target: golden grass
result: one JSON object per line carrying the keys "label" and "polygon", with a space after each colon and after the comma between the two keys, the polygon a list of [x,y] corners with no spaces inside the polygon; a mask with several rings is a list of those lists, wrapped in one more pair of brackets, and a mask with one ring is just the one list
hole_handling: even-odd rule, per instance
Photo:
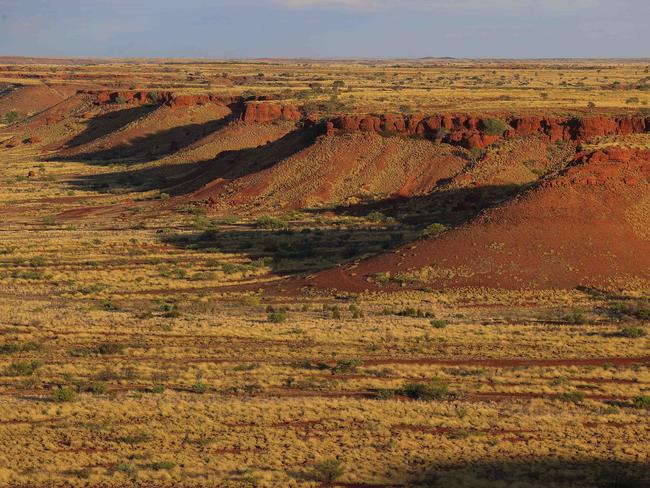
{"label": "golden grass", "polygon": [[[293,103],[326,102],[334,95],[342,105],[338,110],[345,112],[402,111],[431,113],[437,111],[544,111],[555,112],[585,110],[591,101],[599,111],[613,109],[631,111],[647,108],[650,101],[648,86],[649,66],[643,61],[552,61],[544,63],[531,61],[456,61],[422,62],[328,63],[296,63],[291,61],[272,63],[232,62],[207,64],[179,63],[168,65],[105,64],[76,67],[74,73],[88,76],[88,80],[69,79],[69,67],[15,66],[12,72],[0,73],[0,82],[23,83],[22,74],[41,75],[54,86],[59,83],[87,84],[92,83],[110,88],[151,90],[166,89],[188,93],[219,93],[269,95],[282,94],[283,98]],[[334,82],[343,82],[342,86],[334,89]]]}
{"label": "golden grass", "polygon": [[[151,163],[95,165],[87,161],[39,161],[40,155],[25,145],[2,153],[0,182],[0,484],[6,486],[319,486],[313,475],[316,463],[337,457],[343,464],[342,482],[398,486],[592,486],[603,481],[602,467],[647,467],[647,409],[634,407],[633,399],[650,393],[649,338],[621,336],[624,327],[648,331],[647,322],[615,314],[615,305],[647,298],[647,291],[630,285],[611,294],[590,290],[505,291],[481,289],[403,291],[399,293],[349,294],[306,293],[295,296],[257,290],[265,283],[278,280],[280,272],[311,272],[337,263],[346,245],[366,253],[381,252],[397,230],[406,242],[417,235],[415,228],[357,217],[295,212],[286,216],[290,232],[261,229],[252,216],[206,216],[191,209],[160,205],[160,190],[138,192],[116,186],[105,189],[77,183],[81,178],[151,168]],[[339,95],[374,110],[391,110],[406,102],[422,108],[484,109],[582,106],[593,97],[599,107],[623,107],[629,92],[596,90],[599,83],[634,81],[644,75],[644,65],[630,63],[611,66],[464,64],[459,62],[432,66],[231,64],[128,67],[129,76],[139,85],[178,81],[183,90],[205,90],[204,77],[266,75],[229,90],[277,91],[278,86],[301,90],[318,77],[325,86],[338,78],[354,88]],[[446,380],[452,395],[434,401],[415,401],[389,393],[413,382],[426,383],[433,378]],[[304,241],[315,251],[305,257],[282,254],[283,246]],[[101,65],[78,69],[107,77],[128,68]],[[73,402],[53,402],[53,394],[60,386],[79,392]],[[62,67],[30,67],[23,70],[66,78]],[[195,239],[208,228],[217,236],[205,246]],[[80,218],[65,217],[82,206],[91,210]],[[189,71],[199,72],[198,81],[187,81]],[[270,320],[271,307],[285,319]],[[645,139],[633,136],[629,144],[646,144]],[[484,87],[474,76],[492,80]],[[403,91],[391,88],[404,79]],[[275,261],[255,261],[266,254]],[[251,284],[246,290],[227,286]],[[513,100],[497,100],[502,92]],[[571,86],[583,80],[587,88]]]}

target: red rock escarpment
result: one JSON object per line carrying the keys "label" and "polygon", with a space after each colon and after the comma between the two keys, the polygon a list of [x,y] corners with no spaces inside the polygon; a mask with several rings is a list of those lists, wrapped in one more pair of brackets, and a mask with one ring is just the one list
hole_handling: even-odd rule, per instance
{"label": "red rock escarpment", "polygon": [[240,120],[244,122],[259,123],[272,122],[277,120],[298,121],[304,117],[299,108],[293,105],[263,102],[272,98],[266,97],[259,97],[248,103],[240,96],[224,96],[207,94],[203,95],[179,95],[168,91],[158,92],[132,91],[85,91],[81,93],[94,96],[98,105],[104,105],[114,103],[123,103],[141,105],[147,103],[163,104],[173,107],[185,107],[210,103],[221,105],[238,105],[241,113]]}
{"label": "red rock escarpment", "polygon": [[299,108],[293,105],[284,105],[268,103],[248,103],[242,113],[241,120],[245,122],[255,122],[259,123],[270,122],[277,120],[282,120],[297,121],[301,120],[303,116]]}
{"label": "red rock escarpment", "polygon": [[165,104],[172,107],[183,107],[202,104],[211,103],[222,105],[227,105],[241,102],[241,97],[221,96],[209,94],[197,95],[179,95],[168,91],[152,92],[130,90],[128,91],[81,91],[78,93],[90,95],[95,97],[95,102],[99,105],[104,105],[114,103],[141,104],[150,103]]}
{"label": "red rock escarpment", "polygon": [[590,152],[584,152],[577,154],[572,163],[554,179],[542,182],[541,185],[547,187],[568,187],[595,185],[601,185],[614,180],[619,180],[629,186],[636,186],[650,179],[650,150],[616,147],[612,147]]}
{"label": "red rock escarpment", "polygon": [[634,116],[608,117],[603,116],[583,117],[551,117],[527,116],[523,117],[509,116],[502,119],[511,126],[501,134],[490,134],[486,132],[486,123],[491,117],[446,114],[430,116],[385,114],[380,116],[374,115],[357,116],[353,115],[337,117],[327,122],[327,133],[331,134],[336,130],[351,131],[362,131],[422,137],[458,144],[470,148],[477,147],[482,148],[504,137],[537,135],[547,139],[551,142],[562,141],[585,141],[599,136],[614,135],[624,135],[650,131],[650,117]]}

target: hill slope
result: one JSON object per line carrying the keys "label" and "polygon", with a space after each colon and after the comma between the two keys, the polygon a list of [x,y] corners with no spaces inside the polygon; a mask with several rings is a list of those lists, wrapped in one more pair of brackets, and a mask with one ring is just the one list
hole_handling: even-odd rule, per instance
{"label": "hill slope", "polygon": [[650,151],[612,148],[579,155],[570,167],[499,207],[486,211],[473,221],[438,237],[423,240],[389,253],[374,257],[355,266],[326,271],[313,277],[312,281],[321,286],[357,289],[399,286],[405,284],[441,287],[456,286],[509,288],[568,288],[577,286],[622,287],[635,281],[647,285],[650,278]]}

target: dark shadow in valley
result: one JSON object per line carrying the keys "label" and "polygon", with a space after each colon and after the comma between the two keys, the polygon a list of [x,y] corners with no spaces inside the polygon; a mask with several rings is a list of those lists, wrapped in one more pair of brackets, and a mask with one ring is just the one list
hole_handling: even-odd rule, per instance
{"label": "dark shadow in valley", "polygon": [[392,217],[404,224],[422,226],[437,223],[449,226],[457,225],[467,221],[483,210],[501,204],[533,185],[487,185],[478,187],[456,188],[445,188],[442,184],[429,194],[410,197],[390,197],[385,199],[362,202],[358,204],[344,206],[324,207],[306,210],[311,213],[318,214],[332,212],[337,215],[364,216],[374,216],[378,218]]}
{"label": "dark shadow in valley", "polygon": [[173,196],[190,194],[216,178],[233,179],[270,167],[311,145],[319,133],[318,127],[296,129],[279,139],[257,147],[221,152],[215,158],[197,163],[179,164],[168,164],[154,167],[94,175],[84,175],[69,182],[76,186],[105,193],[121,193],[159,190]]}
{"label": "dark shadow in valley", "polygon": [[342,224],[323,215],[317,215],[317,223],[293,221],[290,215],[285,217],[262,216],[258,219],[256,227],[224,225],[222,221],[202,215],[188,216],[188,224],[198,230],[192,233],[165,234],[160,237],[164,242],[182,249],[219,252],[229,254],[244,254],[253,261],[265,260],[275,274],[290,275],[315,272],[382,253],[421,238],[434,237],[447,228],[463,224],[471,219],[484,209],[497,204],[516,193],[517,188],[496,186],[479,188],[443,190],[416,199],[385,202],[382,207],[342,207],[337,210],[342,214],[365,216],[365,221],[352,221]]}
{"label": "dark shadow in valley", "polygon": [[[533,488],[650,488],[650,464],[646,462],[629,462],[604,460],[587,457],[582,460],[566,460],[554,458],[544,458],[531,456],[527,458],[521,457],[515,460],[448,464],[435,467],[426,467],[432,463],[424,459],[407,459],[396,465],[400,466],[409,465],[414,467],[406,473],[393,470],[386,472],[386,476],[390,481],[383,484],[363,483],[324,482],[323,470],[307,467],[292,471],[288,474],[296,480],[322,482],[321,486],[352,487],[369,486],[423,488],[444,488],[467,487],[496,488],[520,487]],[[340,468],[344,474],[346,466],[345,456],[342,456]]]}
{"label": "dark shadow in valley", "polygon": [[406,475],[408,486],[418,486],[436,488],[459,486],[479,486],[487,488],[499,488],[513,486],[524,486],[535,488],[650,488],[650,464],[641,462],[626,462],[595,459],[586,459],[578,461],[549,458],[532,458],[501,462],[481,462],[427,468],[413,475]]}
{"label": "dark shadow in valley", "polygon": [[238,118],[234,113],[225,117],[198,124],[191,124],[179,126],[134,138],[124,143],[102,149],[73,151],[73,154],[53,155],[49,160],[62,161],[81,161],[94,165],[105,165],[115,163],[132,163],[150,161],[176,152],[196,142],[202,138],[218,130]]}
{"label": "dark shadow in valley", "polygon": [[144,105],[108,112],[88,120],[85,129],[74,137],[66,144],[66,148],[73,148],[90,142],[116,131],[141,117],[153,112],[157,107],[157,105]]}
{"label": "dark shadow in valley", "polygon": [[208,225],[206,230],[189,234],[169,234],[160,236],[163,243],[190,251],[210,252],[232,254],[242,254],[250,258],[254,267],[262,265],[271,267],[274,273],[282,275],[291,275],[314,272],[334,266],[338,264],[385,251],[405,240],[405,232],[399,229],[381,228],[370,229],[356,228],[344,229],[328,228],[324,229],[292,228],[281,230],[269,230],[258,228],[234,228],[230,225]]}

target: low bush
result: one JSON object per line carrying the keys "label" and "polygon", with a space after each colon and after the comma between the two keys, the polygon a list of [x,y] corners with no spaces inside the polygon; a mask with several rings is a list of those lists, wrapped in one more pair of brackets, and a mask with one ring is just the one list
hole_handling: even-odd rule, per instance
{"label": "low bush", "polygon": [[438,223],[433,223],[428,226],[420,233],[420,237],[424,238],[435,237],[441,234],[447,230],[447,228],[445,225]]}
{"label": "low bush", "polygon": [[272,311],[268,313],[267,320],[272,323],[281,323],[286,321],[287,320],[287,316],[286,312],[282,311]]}
{"label": "low bush", "polygon": [[588,319],[586,315],[583,311],[579,310],[574,310],[564,315],[563,320],[571,324],[579,325],[583,325],[587,323]]}
{"label": "low bush", "polygon": [[171,461],[159,461],[148,464],[146,467],[151,470],[156,471],[167,470],[171,470],[175,468],[177,464]]}
{"label": "low bush", "polygon": [[322,483],[326,486],[330,486],[344,474],[341,460],[331,459],[314,464],[314,478]]}
{"label": "low bush", "polygon": [[71,402],[75,400],[77,396],[77,392],[73,389],[69,387],[60,387],[62,388],[57,388],[52,391],[51,397],[52,401],[58,403]]}
{"label": "low bush", "polygon": [[115,441],[121,443],[133,445],[145,443],[150,442],[153,438],[151,435],[145,432],[135,432],[137,433],[130,434],[123,436],[115,438]]}
{"label": "low bush", "polygon": [[359,367],[363,365],[363,361],[359,359],[347,359],[345,360],[339,360],[335,366],[331,368],[332,374],[343,374],[356,372]]}
{"label": "low bush", "polygon": [[399,391],[399,393],[412,399],[427,401],[443,399],[449,396],[449,383],[447,380],[439,378],[435,378],[427,383],[409,383],[403,386]]}
{"label": "low bush", "polygon": [[12,124],[16,122],[20,119],[20,114],[15,110],[11,110],[2,116],[1,120],[3,124],[11,125]]}
{"label": "low bush", "polygon": [[507,130],[511,128],[506,122],[500,119],[496,118],[492,118],[484,121],[483,124],[483,128],[486,134],[491,135],[501,135]]}
{"label": "low bush", "polygon": [[640,327],[626,327],[618,331],[616,335],[620,337],[629,338],[638,338],[645,337],[647,334],[646,330]]}
{"label": "low bush", "polygon": [[636,408],[650,409],[650,396],[637,396],[632,399],[632,405]]}
{"label": "low bush", "polygon": [[565,402],[570,403],[579,404],[583,402],[585,398],[585,393],[580,391],[576,391],[570,392],[563,393],[559,395],[559,399]]}
{"label": "low bush", "polygon": [[611,314],[618,318],[629,317],[641,320],[650,320],[650,301],[646,300],[635,300],[628,302],[620,302],[612,305],[609,310]]}
{"label": "low bush", "polygon": [[42,361],[34,360],[23,360],[14,362],[9,365],[7,373],[12,376],[29,376],[33,375],[35,371],[43,365]]}
{"label": "low bush", "polygon": [[113,342],[104,342],[99,344],[95,348],[95,353],[102,355],[109,355],[118,354],[122,352],[125,347],[121,344]]}
{"label": "low bush", "polygon": [[259,216],[256,221],[256,225],[258,228],[276,230],[287,229],[289,225],[287,221],[276,217],[268,216]]}
{"label": "low bush", "polygon": [[208,385],[200,381],[195,382],[191,387],[192,392],[200,394],[202,394],[208,391]]}

